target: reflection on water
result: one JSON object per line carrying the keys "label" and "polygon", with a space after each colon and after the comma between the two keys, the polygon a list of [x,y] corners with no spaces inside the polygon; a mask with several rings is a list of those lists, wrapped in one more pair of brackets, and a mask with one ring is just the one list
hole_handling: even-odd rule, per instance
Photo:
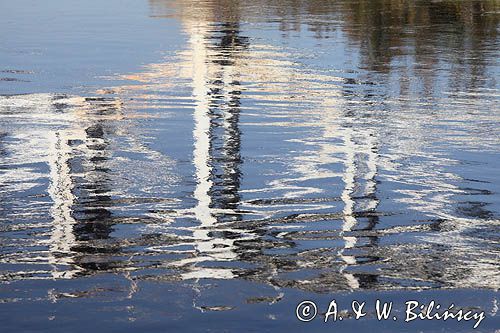
{"label": "reflection on water", "polygon": [[88,98],[65,94],[4,95],[0,97],[0,179],[1,281],[6,282],[34,279],[74,279],[106,272],[120,274],[128,280],[131,298],[140,280],[184,281],[200,294],[203,279],[247,280],[272,286],[274,300],[282,298],[284,286],[314,292],[365,289],[408,289],[460,287],[498,289],[499,178],[495,168],[499,157],[498,63],[500,6],[497,1],[255,1],[251,3],[217,0],[198,2],[149,0],[152,19],[180,21],[186,46],[161,62],[146,65],[141,72],[119,76],[129,83],[101,89]]}

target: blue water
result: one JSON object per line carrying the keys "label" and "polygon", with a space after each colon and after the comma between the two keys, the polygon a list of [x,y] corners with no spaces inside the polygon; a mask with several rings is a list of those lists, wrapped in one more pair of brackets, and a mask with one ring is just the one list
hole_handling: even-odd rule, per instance
{"label": "blue water", "polygon": [[[404,302],[411,300],[485,312],[478,331],[494,332],[498,327],[500,179],[497,165],[500,161],[499,53],[500,4],[496,1],[255,1],[251,3],[217,0],[191,1],[32,1],[0,2],[0,318],[4,332],[155,331],[191,332],[224,331],[276,332],[303,331],[471,331],[474,321],[441,320],[404,322]],[[363,318],[324,323],[324,314],[334,298],[345,311],[353,300],[366,301],[369,313]],[[318,304],[319,316],[307,324],[296,319],[296,306],[305,299]],[[398,320],[377,321],[373,305],[376,299],[394,303]]]}

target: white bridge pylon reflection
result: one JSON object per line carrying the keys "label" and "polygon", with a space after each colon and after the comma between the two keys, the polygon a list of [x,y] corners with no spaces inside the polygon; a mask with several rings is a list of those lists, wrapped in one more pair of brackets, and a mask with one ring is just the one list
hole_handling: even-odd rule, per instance
{"label": "white bridge pylon reflection", "polygon": [[[211,156],[213,135],[213,120],[210,114],[212,98],[210,94],[214,74],[220,76],[218,88],[219,93],[218,99],[223,101],[223,105],[219,108],[222,113],[224,133],[222,137],[222,150],[241,139],[230,136],[234,134],[229,129],[229,122],[233,116],[229,111],[233,89],[230,84],[237,79],[233,71],[233,65],[224,65],[214,62],[215,56],[220,56],[217,51],[208,47],[209,27],[205,22],[188,22],[185,27],[189,34],[189,41],[191,58],[194,111],[193,115],[194,121],[193,140],[194,138],[193,161],[195,169],[196,186],[194,190],[194,197],[197,202],[195,208],[180,211],[181,214],[191,214],[199,221],[199,225],[188,229],[192,232],[194,256],[174,262],[174,266],[189,266],[188,270],[180,275],[182,279],[199,279],[204,278],[233,279],[235,275],[232,268],[224,268],[204,267],[198,264],[209,262],[229,262],[238,259],[236,241],[255,239],[255,235],[244,230],[225,227],[223,222],[219,221],[218,217],[226,214],[235,215],[242,214],[234,209],[214,207],[214,199],[211,194],[214,184],[213,179],[213,156]],[[215,237],[214,234],[220,235],[226,233],[236,234],[239,236],[229,238]],[[221,167],[231,174],[236,171],[227,169],[226,165]]]}

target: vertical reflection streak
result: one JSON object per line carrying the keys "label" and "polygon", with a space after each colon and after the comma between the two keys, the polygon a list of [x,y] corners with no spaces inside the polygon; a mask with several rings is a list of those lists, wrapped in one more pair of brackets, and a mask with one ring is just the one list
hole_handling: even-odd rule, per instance
{"label": "vertical reflection streak", "polygon": [[72,192],[74,185],[71,178],[69,163],[71,156],[71,149],[67,143],[67,139],[62,132],[56,132],[51,139],[48,157],[48,161],[50,168],[50,177],[51,181],[48,192],[53,202],[51,212],[53,219],[53,226],[50,238],[49,253],[49,257],[48,261],[53,267],[51,274],[53,278],[72,278],[76,272],[74,271],[59,271],[58,265],[72,265],[73,261],[69,255],[71,252],[71,247],[75,244],[76,238],[72,230],[76,224],[76,220],[72,216],[72,207],[76,199]]}
{"label": "vertical reflection streak", "polygon": [[343,137],[346,151],[345,158],[345,162],[346,168],[342,178],[345,184],[344,190],[341,195],[341,198],[344,203],[343,214],[343,222],[340,234],[344,242],[344,246],[338,253],[341,259],[346,264],[341,266],[340,273],[344,275],[350,288],[355,289],[359,288],[359,283],[354,275],[346,272],[345,269],[350,265],[356,264],[356,259],[352,256],[343,254],[345,251],[354,247],[356,243],[356,238],[351,236],[346,236],[346,233],[352,231],[352,229],[357,223],[354,213],[355,203],[352,194],[354,190],[356,169],[355,160],[355,150],[356,148],[352,139],[353,133],[352,128],[347,128]]}
{"label": "vertical reflection streak", "polygon": [[[194,265],[207,261],[229,261],[235,259],[237,255],[234,251],[234,240],[221,237],[214,237],[211,229],[217,224],[217,218],[214,214],[213,201],[210,193],[214,185],[212,178],[213,168],[211,164],[211,135],[210,96],[208,92],[209,66],[209,51],[206,46],[205,38],[209,34],[205,25],[198,24],[193,28],[189,28],[190,40],[193,56],[193,96],[195,100],[194,117],[195,126],[193,132],[194,143],[193,160],[195,167],[197,185],[194,191],[194,196],[197,201],[194,211],[195,218],[199,221],[200,225],[192,229],[195,249],[195,257],[174,263],[179,266],[190,263]],[[222,279],[230,279],[235,277],[231,269],[199,267],[195,270],[192,266],[190,271],[182,274],[182,279],[215,277]],[[224,115],[225,120],[228,115]]]}
{"label": "vertical reflection streak", "polygon": [[207,50],[204,41],[204,35],[206,32],[200,24],[196,27],[192,28],[190,42],[193,52],[193,96],[195,100],[194,117],[195,125],[193,133],[194,141],[194,152],[193,152],[197,183],[194,193],[197,204],[194,211],[197,219],[201,222],[202,226],[208,226],[212,225],[217,221],[210,211],[211,199],[209,192],[213,184],[210,177],[212,169],[209,163],[210,157],[210,131],[209,98],[206,90],[207,72]]}

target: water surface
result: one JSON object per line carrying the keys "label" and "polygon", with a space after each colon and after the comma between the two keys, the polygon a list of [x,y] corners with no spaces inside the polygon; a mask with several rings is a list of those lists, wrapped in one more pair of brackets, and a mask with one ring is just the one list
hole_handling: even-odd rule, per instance
{"label": "water surface", "polygon": [[356,331],[380,326],[390,330],[469,331],[472,323],[380,323],[370,319],[325,325],[320,319],[305,325],[295,319],[295,306],[304,298],[327,304],[333,297],[348,305],[352,299],[435,299],[485,310],[488,316],[481,328],[486,331],[498,328],[500,189],[500,118],[499,53],[500,4],[496,1],[274,1],[172,0],[84,2],[52,0],[46,4],[25,0],[1,3],[0,82],[0,318],[7,331],[83,331],[90,329],[117,331],[298,331],[306,329]]}

